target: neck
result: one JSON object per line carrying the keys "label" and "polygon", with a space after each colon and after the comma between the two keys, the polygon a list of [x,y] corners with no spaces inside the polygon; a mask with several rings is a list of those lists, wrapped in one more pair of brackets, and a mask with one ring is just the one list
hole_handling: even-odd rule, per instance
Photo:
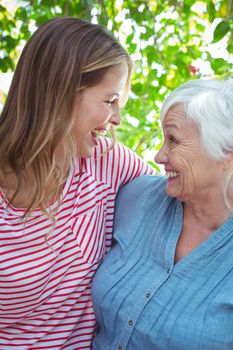
{"label": "neck", "polygon": [[188,217],[188,221],[195,223],[195,227],[200,227],[208,231],[212,232],[222,225],[226,221],[233,211],[232,207],[233,201],[228,199],[233,199],[233,186],[231,183],[231,187],[227,192],[222,192],[215,190],[210,191],[204,196],[202,200],[192,201],[184,201],[184,222]]}
{"label": "neck", "polygon": [[[0,171],[0,187],[7,200],[15,207],[22,208],[29,208],[35,199],[35,192],[34,190],[36,185],[35,181],[33,182],[34,177],[29,170],[22,179],[22,183],[20,185],[17,192],[16,192],[18,184],[17,177],[12,171],[5,170],[7,171]],[[50,183],[46,183],[46,187],[44,186],[43,188],[46,192],[46,196],[44,196],[42,204],[45,206],[51,205],[49,204],[56,199],[60,193],[56,191],[55,185],[59,186],[51,179]],[[59,179],[61,188],[58,188],[60,192],[65,182],[68,171],[64,175],[64,179]],[[35,203],[37,207],[41,205],[39,201]]]}

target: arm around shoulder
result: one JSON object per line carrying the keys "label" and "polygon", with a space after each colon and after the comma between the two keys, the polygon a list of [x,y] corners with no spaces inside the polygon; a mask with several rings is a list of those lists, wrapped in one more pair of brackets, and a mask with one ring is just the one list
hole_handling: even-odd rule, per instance
{"label": "arm around shoulder", "polygon": [[126,228],[130,223],[132,221],[141,221],[145,216],[152,208],[156,208],[157,204],[166,196],[165,192],[166,182],[166,178],[162,176],[146,175],[147,176],[142,176],[135,179],[128,184],[123,187],[118,193],[116,201],[116,208],[114,222],[114,228],[121,226]]}

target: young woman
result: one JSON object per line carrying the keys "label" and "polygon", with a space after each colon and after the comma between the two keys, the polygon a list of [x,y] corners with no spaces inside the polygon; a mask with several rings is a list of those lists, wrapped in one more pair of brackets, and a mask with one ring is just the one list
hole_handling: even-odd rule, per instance
{"label": "young woman", "polygon": [[16,69],[5,106],[0,117],[0,309],[0,349],[71,349],[90,349],[92,336],[95,328],[95,321],[90,294],[90,285],[96,269],[111,245],[112,225],[115,196],[121,186],[140,175],[153,172],[134,153],[104,136],[109,129],[114,136],[114,127],[120,123],[120,106],[126,101],[132,68],[131,60],[126,52],[113,37],[100,26],[70,17],[61,17],[50,21],[39,28],[25,46]]}

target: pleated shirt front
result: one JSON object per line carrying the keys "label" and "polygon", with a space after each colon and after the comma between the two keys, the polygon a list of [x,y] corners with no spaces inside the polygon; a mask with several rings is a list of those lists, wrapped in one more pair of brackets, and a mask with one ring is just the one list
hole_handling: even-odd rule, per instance
{"label": "pleated shirt front", "polygon": [[95,277],[92,291],[96,316],[98,324],[98,331],[93,343],[92,350],[158,350],[228,350],[233,349],[233,215],[205,241],[176,264],[174,264],[175,249],[182,228],[183,214],[183,207],[181,202],[169,197],[165,194],[166,178],[146,176],[135,180],[123,188],[118,196],[114,228],[114,246],[105,258]]}

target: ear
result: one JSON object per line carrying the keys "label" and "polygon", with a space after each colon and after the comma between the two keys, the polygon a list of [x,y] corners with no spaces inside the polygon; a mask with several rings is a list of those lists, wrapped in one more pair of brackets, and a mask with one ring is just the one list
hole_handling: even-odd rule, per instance
{"label": "ear", "polygon": [[233,152],[228,152],[226,158],[222,161],[223,169],[226,170],[230,168],[231,167],[233,167]]}

